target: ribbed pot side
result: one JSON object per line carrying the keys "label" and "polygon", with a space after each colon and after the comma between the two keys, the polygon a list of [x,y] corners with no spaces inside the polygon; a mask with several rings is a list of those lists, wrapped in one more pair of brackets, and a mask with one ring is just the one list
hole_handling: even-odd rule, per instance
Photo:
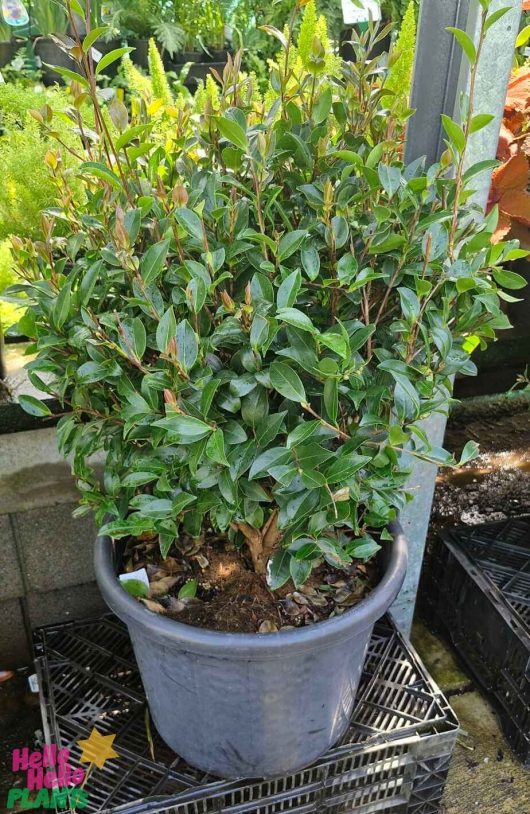
{"label": "ribbed pot side", "polygon": [[114,546],[108,537],[98,537],[95,553],[96,573],[99,586],[106,603],[128,627],[155,726],[165,742],[188,763],[208,773],[225,778],[272,777],[292,773],[312,763],[340,739],[347,729],[374,623],[388,610],[400,589],[407,569],[407,544],[399,525],[392,526],[393,543],[386,544],[382,580],[366,599],[341,616],[307,627],[273,634],[233,634],[199,629],[153,613],[126,593],[117,580]]}

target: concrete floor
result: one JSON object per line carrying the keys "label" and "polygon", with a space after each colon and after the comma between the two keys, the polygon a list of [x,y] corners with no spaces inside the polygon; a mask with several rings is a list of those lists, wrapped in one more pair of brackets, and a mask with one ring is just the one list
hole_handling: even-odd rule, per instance
{"label": "concrete floor", "polygon": [[485,698],[475,687],[471,678],[456,661],[451,650],[442,640],[432,634],[420,623],[415,623],[412,641],[433,677],[449,699],[461,725],[461,733],[458,740],[445,792],[441,814],[526,814],[530,814],[530,771],[524,769],[511,750],[504,738],[494,712]]}

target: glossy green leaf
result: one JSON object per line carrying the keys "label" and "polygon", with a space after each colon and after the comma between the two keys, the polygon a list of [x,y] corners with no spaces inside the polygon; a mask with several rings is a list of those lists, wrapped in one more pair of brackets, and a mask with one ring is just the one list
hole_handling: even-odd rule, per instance
{"label": "glossy green leaf", "polygon": [[229,466],[229,463],[226,457],[225,448],[224,435],[222,429],[216,429],[210,436],[206,445],[206,455],[213,461],[224,466]]}
{"label": "glossy green leaf", "polygon": [[247,136],[244,129],[236,121],[222,116],[218,118],[218,125],[221,135],[233,144],[239,149],[246,153],[248,147]]}
{"label": "glossy green leaf", "polygon": [[283,396],[288,399],[295,402],[306,402],[306,397],[305,390],[301,380],[297,373],[288,365],[282,362],[273,362],[270,368],[270,375],[271,383],[275,390]]}
{"label": "glossy green leaf", "polygon": [[453,27],[447,27],[447,31],[453,34],[465,53],[470,64],[472,65],[476,62],[477,54],[474,43],[470,36],[463,30]]}
{"label": "glossy green leaf", "polygon": [[140,260],[140,273],[144,282],[146,285],[154,282],[164,269],[169,248],[169,240],[163,240],[149,247]]}
{"label": "glossy green leaf", "polygon": [[38,399],[32,396],[22,394],[17,397],[18,403],[25,412],[33,416],[40,417],[50,416],[51,412],[48,406]]}
{"label": "glossy green leaf", "polygon": [[202,244],[203,241],[203,229],[202,222],[198,215],[193,210],[183,207],[175,211],[175,217],[180,226],[189,234]]}
{"label": "glossy green leaf", "polygon": [[98,63],[96,67],[95,72],[98,76],[108,67],[116,61],[122,58],[124,55],[132,52],[135,49],[131,47],[120,47],[105,54]]}
{"label": "glossy green leaf", "polygon": [[156,334],[157,347],[161,353],[167,353],[169,343],[176,338],[176,321],[173,309],[171,306],[164,314],[157,327]]}
{"label": "glossy green leaf", "polygon": [[277,305],[279,309],[289,308],[294,305],[301,286],[301,272],[297,269],[287,276],[280,286],[277,293]]}
{"label": "glossy green leaf", "polygon": [[186,372],[190,371],[194,365],[198,357],[198,343],[197,336],[191,325],[187,320],[183,320],[177,325],[176,332],[176,340],[177,358]]}

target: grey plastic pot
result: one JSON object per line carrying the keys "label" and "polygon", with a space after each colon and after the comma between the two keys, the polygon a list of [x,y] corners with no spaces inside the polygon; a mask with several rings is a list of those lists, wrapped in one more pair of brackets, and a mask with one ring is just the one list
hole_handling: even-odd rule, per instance
{"label": "grey plastic pot", "polygon": [[231,634],[195,628],[152,613],[123,590],[117,579],[115,548],[108,537],[98,537],[95,553],[96,577],[106,603],[127,625],[137,659],[154,724],[164,741],[190,764],[208,773],[230,779],[245,777],[273,777],[294,772],[312,763],[341,738],[348,726],[367,649],[375,622],[388,610],[403,583],[407,565],[407,543],[399,526],[393,527],[394,542],[386,546],[383,578],[367,598],[343,615],[309,627],[272,634]]}

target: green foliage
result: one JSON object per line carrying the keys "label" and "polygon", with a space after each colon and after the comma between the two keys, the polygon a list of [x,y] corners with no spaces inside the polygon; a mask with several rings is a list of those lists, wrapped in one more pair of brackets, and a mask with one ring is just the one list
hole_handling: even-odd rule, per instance
{"label": "green foliage", "polygon": [[139,38],[148,39],[153,33],[153,26],[160,8],[161,4],[152,2],[152,0],[135,0],[134,4],[126,0],[113,0],[105,8],[102,17],[103,23],[109,26],[109,36],[121,35],[126,36],[131,34]]}
{"label": "green foliage", "polygon": [[12,31],[11,27],[4,22],[2,17],[0,14],[0,42],[7,42],[11,41]]}
{"label": "green foliage", "polygon": [[42,36],[49,36],[54,34],[65,33],[68,27],[67,20],[67,16],[64,9],[57,3],[50,0],[35,0],[31,5],[31,12],[32,32]]}
{"label": "green foliage", "polygon": [[[409,6],[409,0],[382,0],[381,5],[384,19],[400,24],[404,19]],[[419,7],[419,0],[411,0],[414,7],[415,16],[417,16]]]}
{"label": "green foliage", "polygon": [[238,3],[219,2],[219,0],[136,0],[133,4],[127,0],[112,0],[109,8],[103,19],[113,36],[134,36],[142,38],[155,37],[161,47],[171,55],[182,50],[207,49],[211,48],[220,49],[225,46],[225,25],[228,25]]}
{"label": "green foliage", "polygon": [[404,116],[409,108],[409,103],[413,74],[416,43],[416,13],[414,0],[410,0],[405,14],[393,52],[396,56],[386,81],[386,88],[395,94],[393,105],[398,116]]}
{"label": "green foliage", "polygon": [[174,0],[173,7],[175,16],[185,35],[185,50],[210,48],[221,49],[225,46],[225,18],[222,12],[226,4],[222,4],[217,0]]}
{"label": "green foliage", "polygon": [[1,72],[4,82],[8,84],[14,83],[20,86],[33,87],[42,80],[42,70],[36,59],[31,42],[28,40],[25,45],[20,47],[11,61],[2,67]]}
{"label": "green foliage", "polygon": [[[143,109],[112,139],[101,127],[89,160],[79,167],[87,198],[81,206],[63,200],[60,219],[70,225],[67,240],[46,217],[42,241],[14,240],[16,263],[29,304],[37,357],[27,368],[37,384],[45,371],[50,384],[36,385],[59,398],[70,411],[58,424],[59,448],[72,456],[84,511],[93,508],[99,522],[114,537],[156,532],[163,551],[187,536],[200,543],[211,529],[249,548],[255,568],[275,587],[324,558],[336,568],[375,551],[373,532],[384,528],[406,503],[410,461],[415,458],[454,466],[452,454],[429,444],[420,421],[450,406],[453,375],[475,373],[469,352],[509,325],[500,304],[521,281],[502,271],[502,264],[519,256],[516,242],[491,244],[497,217],[495,209],[484,221],[470,200],[475,175],[485,164],[463,171],[466,146],[473,122],[472,103],[463,125],[446,120],[448,149],[442,163],[425,169],[420,159],[405,167],[401,160],[402,121],[387,109],[384,57],[342,65],[340,80],[328,68],[315,72],[311,57],[306,68],[292,40],[295,18],[285,33],[272,31],[286,52],[271,71],[266,103],[256,101],[249,78],[239,72],[240,54],[226,69],[215,105],[176,112],[174,134],[161,137]],[[106,456],[102,484],[88,462],[96,451]],[[51,158],[47,160],[59,184],[63,167]],[[90,86],[86,89],[101,119],[100,102]],[[465,447],[462,462],[476,455],[476,444]],[[371,52],[375,34],[368,33],[364,45]]]}

